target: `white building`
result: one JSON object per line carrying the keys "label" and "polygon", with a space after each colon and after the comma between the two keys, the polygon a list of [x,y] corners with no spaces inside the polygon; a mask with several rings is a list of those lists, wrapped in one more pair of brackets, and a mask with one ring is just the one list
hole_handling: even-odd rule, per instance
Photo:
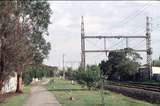
{"label": "white building", "polygon": [[160,74],[160,67],[152,67],[152,73],[155,74]]}
{"label": "white building", "polygon": [[160,67],[152,67],[152,69],[153,79],[158,80],[160,80]]}

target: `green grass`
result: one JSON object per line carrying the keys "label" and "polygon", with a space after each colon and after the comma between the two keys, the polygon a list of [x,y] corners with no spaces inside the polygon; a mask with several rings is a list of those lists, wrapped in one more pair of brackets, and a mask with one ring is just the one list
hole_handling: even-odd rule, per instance
{"label": "green grass", "polygon": [[160,81],[149,80],[147,81],[142,82],[140,83],[147,84],[151,84],[160,85]]}
{"label": "green grass", "polygon": [[[53,81],[48,84],[48,90],[54,93],[59,102],[63,105],[61,106],[101,106],[101,99],[100,92],[98,91],[89,91],[85,88],[83,88],[78,84],[73,85],[72,86],[71,81],[67,81],[59,79],[55,79],[55,81],[53,85]],[[123,95],[114,93],[109,91],[105,91],[105,102],[106,106],[159,106],[159,105],[147,103],[147,102],[137,100],[124,96]],[[72,100],[68,99],[72,96],[74,99]]]}
{"label": "green grass", "polygon": [[27,99],[29,95],[30,89],[29,85],[28,87],[27,85],[25,88],[24,86],[24,90],[23,94],[19,94],[12,96],[8,98],[2,103],[0,103],[0,106],[23,106],[23,105]]}

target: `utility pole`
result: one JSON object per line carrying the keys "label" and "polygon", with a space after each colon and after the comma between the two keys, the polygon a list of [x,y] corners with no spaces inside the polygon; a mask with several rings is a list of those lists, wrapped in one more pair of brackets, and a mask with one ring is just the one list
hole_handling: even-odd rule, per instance
{"label": "utility pole", "polygon": [[152,76],[152,51],[151,48],[152,50],[151,45],[151,31],[150,33],[151,29],[150,30],[151,25],[150,20],[148,16],[146,18],[146,43],[147,57],[147,64],[149,72],[149,77],[151,80]]}
{"label": "utility pole", "polygon": [[126,48],[130,47],[128,45],[128,38],[126,38]]}
{"label": "utility pole", "polygon": [[[104,38],[104,50],[107,50],[106,45],[106,38]],[[108,58],[107,51],[105,52],[106,58],[107,60]]]}
{"label": "utility pole", "polygon": [[81,20],[81,67],[84,71],[85,69],[85,40],[84,35],[85,37],[84,26],[84,20],[82,15]]}
{"label": "utility pole", "polygon": [[101,71],[100,75],[101,85],[100,91],[101,95],[101,106],[105,106],[104,97],[104,76],[102,70]]}
{"label": "utility pole", "polygon": [[65,54],[63,54],[62,57],[63,70],[63,77],[65,80],[65,69],[64,64]]}

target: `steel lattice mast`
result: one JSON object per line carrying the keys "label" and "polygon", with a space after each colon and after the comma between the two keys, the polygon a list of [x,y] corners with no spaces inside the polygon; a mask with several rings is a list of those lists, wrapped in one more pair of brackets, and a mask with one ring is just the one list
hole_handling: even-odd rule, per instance
{"label": "steel lattice mast", "polygon": [[85,70],[85,40],[84,35],[85,37],[84,26],[84,20],[82,15],[81,20],[81,68]]}
{"label": "steel lattice mast", "polygon": [[147,18],[146,16],[146,43],[147,57],[147,67],[148,65],[150,80],[152,76],[152,54],[151,41],[151,33],[150,30],[151,32],[150,26],[151,28],[151,25],[149,21],[150,21],[148,16]]}
{"label": "steel lattice mast", "polygon": [[[138,39],[136,38],[142,39],[146,39],[146,48],[144,49],[140,49],[134,51],[138,52],[146,52],[147,58],[147,67],[149,71],[148,70],[149,74],[148,72],[150,79],[152,76],[152,52],[151,48],[152,50],[151,45],[151,34],[150,29],[151,25],[149,21],[150,21],[148,16],[147,18],[146,16],[146,35],[144,36],[126,36],[124,35],[120,36],[122,35],[114,36],[108,36],[110,35],[106,36],[85,36],[84,27],[84,20],[82,15],[81,26],[81,66],[84,70],[85,68],[85,53],[89,53],[96,52],[94,53],[101,52],[105,52],[107,54],[108,52],[115,51],[120,51],[118,50],[110,50],[106,48],[106,39],[118,39],[122,38],[126,39],[126,48],[130,47],[129,46],[128,38],[129,39]],[[85,47],[85,39],[104,39],[104,50],[86,50]]]}

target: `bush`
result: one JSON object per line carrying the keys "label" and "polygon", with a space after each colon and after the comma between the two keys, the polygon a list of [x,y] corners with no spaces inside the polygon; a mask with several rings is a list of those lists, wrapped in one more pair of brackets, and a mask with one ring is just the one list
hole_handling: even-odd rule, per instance
{"label": "bush", "polygon": [[75,74],[75,77],[78,83],[83,85],[87,86],[89,90],[93,87],[94,87],[98,84],[97,83],[100,79],[100,70],[98,66],[94,65],[90,66],[88,66],[87,65],[86,70],[79,69]]}
{"label": "bush", "polygon": [[[74,80],[74,74],[76,70],[74,70],[70,67],[67,67],[67,70],[65,70],[65,79],[72,80]],[[63,75],[63,74],[62,73],[62,75]]]}

